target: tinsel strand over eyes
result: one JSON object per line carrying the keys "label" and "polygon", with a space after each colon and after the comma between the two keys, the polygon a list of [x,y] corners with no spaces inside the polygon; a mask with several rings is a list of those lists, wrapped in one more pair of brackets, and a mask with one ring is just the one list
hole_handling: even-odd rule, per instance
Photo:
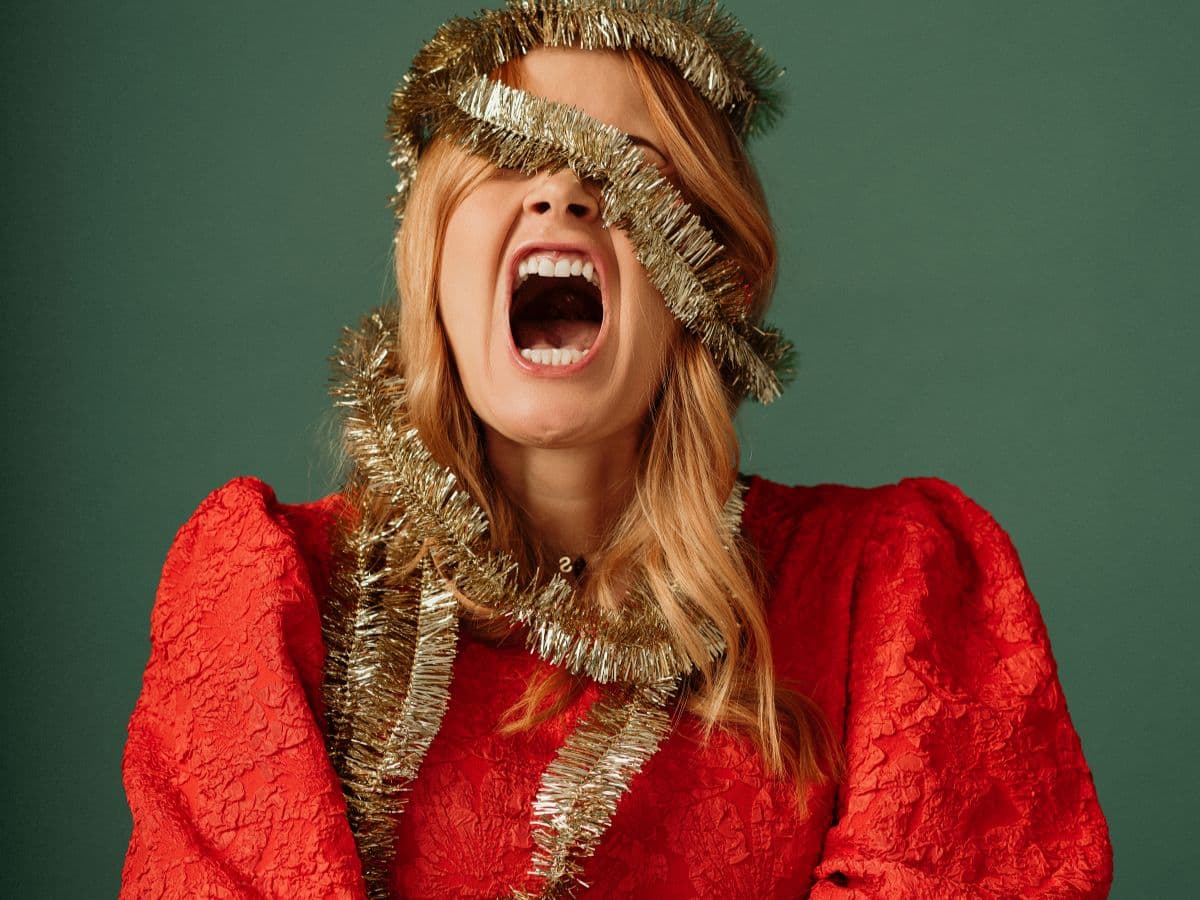
{"label": "tinsel strand over eyes", "polygon": [[432,134],[447,138],[500,167],[530,173],[568,168],[602,188],[606,222],[626,231],[637,256],[674,316],[711,351],[732,388],[767,403],[776,398],[792,372],[792,348],[777,331],[756,323],[747,307],[744,275],[677,190],[645,158],[624,133],[572,108],[493,81],[487,75],[497,66],[539,45],[642,50],[669,62],[744,135],[755,130],[776,108],[769,85],[779,73],[758,47],[715,4],[626,0],[612,3],[510,3],[507,9],[447,23],[421,52],[392,99],[389,129],[392,145],[391,161],[398,175],[395,209],[401,218],[422,150]]}

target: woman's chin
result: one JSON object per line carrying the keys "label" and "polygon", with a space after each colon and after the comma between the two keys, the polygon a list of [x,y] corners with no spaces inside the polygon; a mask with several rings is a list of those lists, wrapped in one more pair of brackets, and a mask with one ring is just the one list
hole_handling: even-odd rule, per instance
{"label": "woman's chin", "polygon": [[590,446],[604,441],[621,428],[602,410],[596,409],[585,394],[573,392],[561,392],[576,395],[548,398],[539,390],[538,396],[525,398],[509,397],[503,405],[493,406],[489,415],[481,417],[487,427],[512,443],[533,448],[550,449],[565,449]]}
{"label": "woman's chin", "polygon": [[502,423],[502,427],[496,429],[513,443],[533,448],[550,449],[566,449],[593,444],[603,439],[594,423],[580,420],[586,417],[572,417],[540,415]]}

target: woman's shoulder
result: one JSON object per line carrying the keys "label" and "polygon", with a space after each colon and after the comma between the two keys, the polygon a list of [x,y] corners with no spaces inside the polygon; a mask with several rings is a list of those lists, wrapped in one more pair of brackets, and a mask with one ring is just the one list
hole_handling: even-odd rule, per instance
{"label": "woman's shoulder", "polygon": [[756,514],[781,521],[795,521],[815,510],[823,512],[836,511],[847,515],[872,514],[884,508],[914,511],[942,506],[975,506],[974,502],[959,486],[936,476],[906,477],[896,482],[872,486],[859,486],[828,482],[809,484],[786,484],[755,475],[748,475],[746,502],[754,507]]}
{"label": "woman's shoulder", "polygon": [[1042,617],[1011,538],[989,513],[956,485],[936,477],[919,477],[870,488],[855,488],[842,485],[786,486],[760,480],[747,495],[748,522],[760,504],[766,524],[748,524],[747,533],[757,526],[765,571],[774,590],[772,613],[782,621],[794,618],[810,625],[813,615],[838,615],[853,632],[856,646],[907,647],[917,634],[938,655],[942,669],[975,673],[974,661],[947,662],[949,650],[974,647],[973,661],[1003,648],[1010,657],[1020,645],[1038,650],[1024,671],[1040,684],[1053,682],[1053,666]]}
{"label": "woman's shoulder", "polygon": [[346,508],[340,494],[333,493],[319,499],[300,503],[282,503],[269,483],[252,476],[238,476],[210,492],[177,531],[171,553],[188,555],[200,549],[221,547],[228,551],[267,551],[290,548],[315,557],[328,556],[331,531]]}
{"label": "woman's shoulder", "polygon": [[333,493],[315,500],[296,503],[281,502],[270,484],[254,476],[238,476],[207,494],[181,528],[177,537],[182,537],[213,526],[261,528],[306,531],[314,527],[328,527],[345,509],[341,495]]}
{"label": "woman's shoulder", "polygon": [[889,622],[935,620],[928,630],[957,641],[960,630],[977,632],[985,621],[991,630],[1010,639],[1034,640],[1045,631],[1040,609],[1028,585],[1023,566],[1011,538],[990,513],[956,485],[936,477],[917,477],[868,488],[833,484],[788,486],[758,479],[747,493],[744,531],[757,552],[768,587],[768,608],[782,629],[812,627],[813,616],[855,618],[860,626],[878,625],[880,634],[889,632]]}
{"label": "woman's shoulder", "polygon": [[921,538],[954,542],[975,532],[1002,533],[991,516],[957,485],[933,476],[909,477],[894,483],[865,487],[833,483],[788,485],[751,475],[745,499],[746,510],[743,520],[746,532],[768,562],[781,555],[791,555],[800,547],[820,543],[827,555],[833,548],[848,545],[849,554],[857,558],[867,542],[901,542]]}
{"label": "woman's shoulder", "polygon": [[241,620],[255,615],[255,607],[278,603],[297,595],[296,586],[304,596],[319,594],[330,575],[335,525],[345,509],[341,496],[334,494],[307,503],[281,503],[270,485],[257,478],[242,475],[208,493],[178,530],[166,557],[152,615],[152,634],[157,635],[170,628],[168,624],[218,615],[224,620],[237,611]]}

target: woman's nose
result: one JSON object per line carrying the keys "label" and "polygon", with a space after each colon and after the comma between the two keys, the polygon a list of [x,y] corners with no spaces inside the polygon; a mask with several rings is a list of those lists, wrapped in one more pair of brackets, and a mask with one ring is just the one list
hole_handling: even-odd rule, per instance
{"label": "woman's nose", "polygon": [[552,174],[541,174],[532,179],[524,203],[524,210],[535,215],[564,217],[585,223],[597,222],[600,217],[600,203],[595,189],[585,185],[571,169],[562,169]]}

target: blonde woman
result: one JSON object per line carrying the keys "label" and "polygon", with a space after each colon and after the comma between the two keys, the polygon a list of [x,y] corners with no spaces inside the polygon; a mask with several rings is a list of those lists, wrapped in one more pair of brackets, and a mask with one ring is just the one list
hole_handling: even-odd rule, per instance
{"label": "blonde woman", "polygon": [[732,415],[745,394],[771,400],[787,367],[787,344],[761,321],[773,286],[776,250],[769,213],[743,141],[770,117],[772,66],[733,22],[706,4],[540,2],[448,23],[422,52],[392,102],[392,162],[398,171],[397,302],[348,334],[336,360],[349,468],[343,492],[312,504],[282,505],[262,481],[238,478],[210,496],[179,533],[165,567],[152,623],[153,648],[127,746],[124,773],[135,825],[123,876],[126,896],[509,896],[800,897],[1104,896],[1112,873],[1106,825],[1062,695],[1044,627],[1009,539],[986,513],[946,482],[920,478],[877,489],[787,487],[740,475]]}

